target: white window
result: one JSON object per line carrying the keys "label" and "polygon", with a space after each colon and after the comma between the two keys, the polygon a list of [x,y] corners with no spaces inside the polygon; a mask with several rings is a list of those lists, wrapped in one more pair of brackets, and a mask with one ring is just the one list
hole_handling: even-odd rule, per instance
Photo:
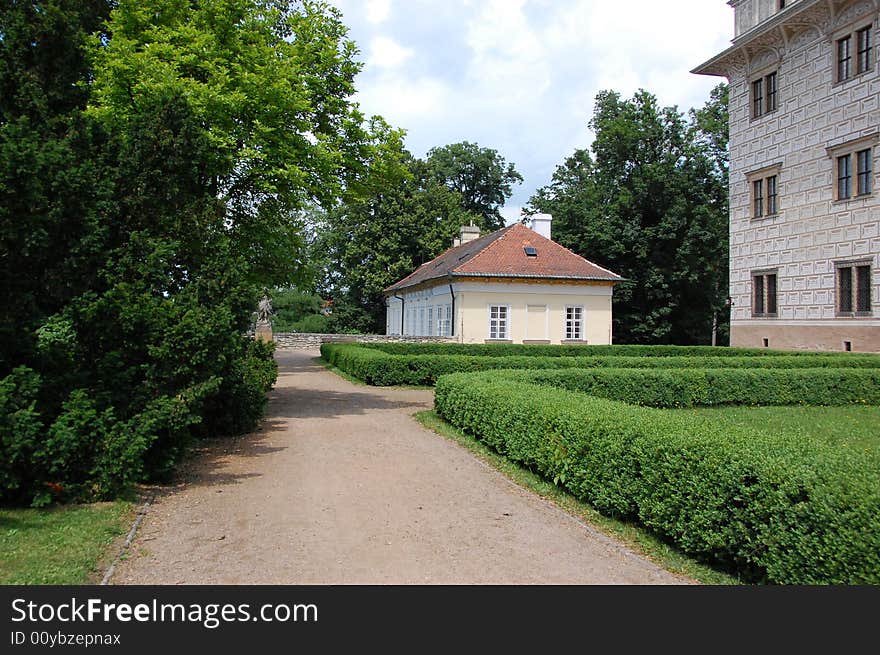
{"label": "white window", "polygon": [[419,310],[418,336],[423,336],[426,334],[425,323],[425,308],[421,307]]}
{"label": "white window", "polygon": [[489,339],[494,339],[505,340],[509,339],[509,306],[503,305],[489,306]]}
{"label": "white window", "polygon": [[565,329],[565,340],[583,340],[583,316],[584,308],[581,306],[566,306]]}
{"label": "white window", "polygon": [[432,306],[428,308],[428,336],[434,336],[434,307]]}
{"label": "white window", "polygon": [[438,319],[438,334],[441,336],[451,336],[451,305],[447,305],[438,307],[437,315]]}

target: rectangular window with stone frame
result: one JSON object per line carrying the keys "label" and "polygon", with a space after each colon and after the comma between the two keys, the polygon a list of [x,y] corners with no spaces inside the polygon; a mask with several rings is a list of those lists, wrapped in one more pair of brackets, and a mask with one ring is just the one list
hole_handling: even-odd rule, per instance
{"label": "rectangular window with stone frame", "polygon": [[833,162],[834,177],[833,192],[833,199],[840,202],[873,195],[874,189],[874,150],[880,141],[880,133],[875,133],[846,143],[830,147],[826,149]]}
{"label": "rectangular window with stone frame", "polygon": [[761,270],[752,273],[752,317],[774,318],[778,316],[777,295],[777,270]]}
{"label": "rectangular window with stone frame", "polygon": [[778,71],[772,71],[752,81],[751,88],[751,117],[753,120],[776,111],[778,107]]}
{"label": "rectangular window with stone frame", "polygon": [[866,25],[862,24],[856,28],[849,28],[843,33],[838,32],[838,36],[835,40],[835,66],[834,81],[838,84],[862,75],[874,69],[875,64],[874,55],[873,32],[873,25]]}
{"label": "rectangular window with stone frame", "polygon": [[773,216],[779,212],[779,178],[781,171],[781,164],[778,163],[746,174],[747,180],[750,184],[751,196],[751,217],[755,219]]}
{"label": "rectangular window with stone frame", "polygon": [[836,292],[837,296],[836,309],[837,316],[843,317],[864,316],[872,316],[872,260],[855,261],[839,262],[835,263],[836,273]]}

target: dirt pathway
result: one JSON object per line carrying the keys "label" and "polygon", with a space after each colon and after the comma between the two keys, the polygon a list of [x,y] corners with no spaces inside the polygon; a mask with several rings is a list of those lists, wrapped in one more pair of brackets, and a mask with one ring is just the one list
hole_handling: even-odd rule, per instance
{"label": "dirt pathway", "polygon": [[219,584],[554,583],[674,583],[682,581],[514,484],[455,444],[421,427],[410,415],[433,404],[431,391],[379,389],[353,385],[315,364],[315,352],[278,351],[281,372],[262,429],[244,438],[212,441],[182,472],[181,482],[158,497],[150,509],[126,559],[120,563],[110,583],[165,584],[186,583]]}

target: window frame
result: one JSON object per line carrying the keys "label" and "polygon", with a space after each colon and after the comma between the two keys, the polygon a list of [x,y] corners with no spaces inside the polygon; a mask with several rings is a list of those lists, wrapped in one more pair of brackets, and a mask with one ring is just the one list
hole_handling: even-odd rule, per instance
{"label": "window frame", "polygon": [[750,112],[752,121],[757,120],[763,117],[776,112],[779,107],[779,68],[766,70],[761,74],[753,76],[750,83]]}
{"label": "window frame", "polygon": [[[875,62],[875,53],[874,44],[872,40],[873,32],[873,23],[855,31],[856,55],[856,74],[859,75],[869,72],[874,68]],[[864,48],[862,37],[864,34]]]}
{"label": "window frame", "polygon": [[[874,316],[873,304],[873,259],[866,259],[848,260],[835,262],[835,316],[843,318],[855,318],[864,317],[869,318]],[[860,279],[859,270],[868,268],[867,285],[867,306],[860,309],[860,291],[864,290]],[[849,298],[849,309],[845,309],[842,303],[843,299],[842,284],[844,270],[848,271],[850,281]]]}
{"label": "window frame", "polygon": [[778,212],[778,174],[774,174],[765,178],[766,194],[766,208],[767,216],[775,216]]}
{"label": "window frame", "polygon": [[[880,142],[880,131],[848,142],[826,148],[826,152],[833,162],[833,202],[845,203],[871,197],[875,194],[876,184],[875,185],[876,168],[874,164],[875,158],[875,150]],[[841,168],[845,162],[848,167],[848,176],[842,175]],[[846,184],[842,182],[848,180]]]}
{"label": "window frame", "polygon": [[[580,342],[585,341],[585,305],[565,305],[564,310],[563,325],[564,341],[576,341]],[[570,318],[570,313],[576,311],[580,315],[576,318]]]}
{"label": "window frame", "polygon": [[[751,317],[756,318],[779,318],[779,280],[778,269],[762,269],[752,271],[750,275],[752,283],[751,300]],[[760,295],[756,292],[759,286],[757,281],[760,280]],[[772,276],[773,280],[772,285],[768,282]],[[772,297],[769,290],[771,286],[773,290]],[[772,305],[773,312],[769,311]]]}
{"label": "window frame", "polygon": [[851,33],[835,40],[835,53],[836,61],[836,81],[839,83],[846,82],[854,77],[852,64],[853,60],[852,53],[852,35]]}
{"label": "window frame", "polygon": [[836,157],[837,190],[836,194],[838,200],[847,200],[852,198],[852,153],[847,153]]}
{"label": "window frame", "polygon": [[[874,167],[873,164],[873,153],[872,148],[867,148],[855,152],[856,168],[856,183],[855,187],[856,197],[868,196],[872,194],[874,185],[873,184]],[[865,155],[864,160],[861,155]]]}
{"label": "window frame", "polygon": [[[862,18],[852,22],[848,26],[837,31],[830,37],[833,45],[833,85],[840,85],[859,78],[875,70],[877,63],[876,50],[874,38],[875,21]],[[844,44],[846,48],[845,57],[842,51]],[[846,70],[844,71],[844,62],[846,62]]]}
{"label": "window frame", "polygon": [[746,173],[746,178],[749,184],[750,196],[750,220],[756,220],[770,218],[778,216],[780,212],[779,201],[779,193],[782,163],[777,163]]}
{"label": "window frame", "polygon": [[765,216],[764,209],[764,178],[760,178],[752,181],[752,218],[761,218]]}
{"label": "window frame", "polygon": [[443,314],[444,315],[442,331],[444,333],[440,336],[452,336],[452,305],[448,303],[445,307]]}
{"label": "window frame", "polygon": [[[511,341],[511,304],[489,304],[487,307],[488,320],[487,341]],[[493,318],[493,314],[494,310],[498,310],[498,316]],[[493,336],[493,322],[498,323],[494,327],[496,336]],[[501,317],[501,309],[504,309],[504,318]],[[503,323],[504,330],[503,335],[500,328]]]}

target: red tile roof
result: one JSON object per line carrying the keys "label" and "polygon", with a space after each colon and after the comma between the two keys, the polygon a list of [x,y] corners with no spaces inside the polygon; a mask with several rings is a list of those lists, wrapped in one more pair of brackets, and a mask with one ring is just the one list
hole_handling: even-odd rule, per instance
{"label": "red tile roof", "polygon": [[[622,280],[620,276],[591,262],[520,224],[515,224],[448,250],[433,260],[421,266],[410,275],[385,289],[387,293],[439,278],[450,277],[492,277],[583,280],[616,282]],[[538,253],[536,257],[527,256],[524,250],[526,246],[534,247]]]}

